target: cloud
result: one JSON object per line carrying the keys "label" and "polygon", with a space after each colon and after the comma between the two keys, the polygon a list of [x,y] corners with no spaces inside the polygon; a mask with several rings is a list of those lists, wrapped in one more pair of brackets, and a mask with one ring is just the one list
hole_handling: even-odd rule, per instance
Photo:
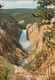
{"label": "cloud", "polygon": [[18,1],[20,0],[13,1],[9,1],[11,0],[6,1],[2,0],[4,1],[0,1],[1,4],[4,5],[4,9],[13,8],[36,8],[37,4],[37,2],[31,1],[25,0],[27,1]]}
{"label": "cloud", "polygon": [[[3,1],[0,0],[0,4],[4,5],[5,6],[2,8],[6,9],[17,8],[37,8],[38,4],[37,3],[38,0],[35,1],[31,0],[1,0]],[[53,6],[48,6],[53,8],[55,7]]]}
{"label": "cloud", "polygon": [[29,4],[33,1],[17,1],[17,4]]}

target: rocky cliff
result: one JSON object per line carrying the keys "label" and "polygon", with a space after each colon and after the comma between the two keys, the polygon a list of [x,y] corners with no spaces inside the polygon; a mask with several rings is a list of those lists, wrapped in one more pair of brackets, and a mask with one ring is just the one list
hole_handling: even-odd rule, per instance
{"label": "rocky cliff", "polygon": [[17,61],[25,57],[26,55],[26,53],[21,50],[22,48],[18,42],[20,34],[22,30],[20,29],[18,23],[14,20],[16,19],[13,19],[10,15],[3,12],[0,12],[0,55],[4,57],[9,61],[15,64],[17,64]]}
{"label": "rocky cliff", "polygon": [[[38,25],[37,23],[32,23],[34,24],[30,24],[28,28],[27,26],[28,32],[28,37],[31,42],[32,43],[36,42],[38,35],[39,32]],[[37,37],[36,38],[36,36],[37,36]]]}
{"label": "rocky cliff", "polygon": [[[43,42],[43,38],[45,33],[47,32],[48,27],[50,28],[51,27],[55,26],[53,24],[49,24],[49,25],[46,24],[46,25],[44,25],[42,26],[38,29],[38,26],[36,25],[36,23],[33,24],[33,25],[30,26],[30,27],[28,27],[28,35],[29,35],[29,39],[33,46],[34,45],[34,46],[30,47],[31,50],[32,50],[32,52],[30,55],[25,61],[27,65],[25,66],[26,69],[29,69],[29,72],[31,70],[32,72],[36,72],[37,74],[39,73],[39,74],[45,74],[45,75],[48,75],[47,71],[48,72],[48,69],[52,69],[52,71],[53,73],[52,74],[54,74],[55,73],[55,71],[54,71],[54,66],[55,66],[55,51],[54,50],[51,50],[51,48],[49,48],[46,46],[45,42]],[[50,74],[51,74],[51,70],[50,70]],[[40,72],[43,72],[43,73],[40,73]],[[53,36],[52,39],[53,39]],[[34,47],[34,46],[36,46]],[[33,50],[33,49],[35,49]],[[38,69],[40,69],[38,70]],[[39,71],[41,71],[39,72]],[[36,34],[35,34],[36,33]],[[35,35],[34,34],[35,34]],[[55,39],[54,39],[55,40]]]}

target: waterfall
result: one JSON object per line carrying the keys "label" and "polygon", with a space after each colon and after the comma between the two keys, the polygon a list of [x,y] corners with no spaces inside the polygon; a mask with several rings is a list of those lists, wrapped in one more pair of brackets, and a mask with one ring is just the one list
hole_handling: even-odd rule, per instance
{"label": "waterfall", "polygon": [[[27,34],[27,30],[22,30],[22,32],[19,39],[19,42],[22,47],[22,48],[26,50],[29,55],[31,51],[29,49],[27,50],[25,49],[29,48],[29,47],[31,44],[27,37],[28,37]],[[23,60],[18,61],[19,66],[24,67],[25,63],[25,61],[24,63],[25,59],[21,59]]]}
{"label": "waterfall", "polygon": [[27,38],[27,30],[22,30],[22,32],[19,39],[19,42],[23,48],[23,49],[27,50],[25,49],[29,47],[31,43],[30,42]]}

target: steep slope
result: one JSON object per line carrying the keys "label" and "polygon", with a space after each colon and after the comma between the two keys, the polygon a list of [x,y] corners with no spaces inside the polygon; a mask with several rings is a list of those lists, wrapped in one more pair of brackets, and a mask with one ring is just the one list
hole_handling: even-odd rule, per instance
{"label": "steep slope", "polygon": [[[32,31],[31,34],[29,34],[29,40],[30,40],[30,42],[32,42],[32,45],[34,44],[34,46],[30,47],[31,49],[34,48],[34,51],[30,54],[29,58],[31,58],[29,61],[32,60],[32,58],[34,59],[35,55],[38,54],[42,50],[43,47],[43,42],[42,39],[43,39],[44,33],[46,31],[44,29],[48,27],[48,25],[41,26],[41,28],[39,29],[37,28],[38,26],[37,27],[34,25],[34,28],[33,28],[34,30],[32,30],[32,27],[33,25],[30,27]],[[35,30],[36,30],[36,34],[38,34],[38,35],[32,35],[35,34]],[[34,52],[35,54],[32,53]],[[34,38],[34,36],[36,37]],[[31,38],[33,38],[31,39]],[[35,46],[35,48],[34,47]],[[33,55],[31,56],[31,55]],[[28,29],[29,30],[29,29]],[[34,43],[35,43],[35,44]],[[33,57],[32,57],[33,56]],[[28,60],[27,61],[28,61]]]}
{"label": "steep slope", "polygon": [[37,37],[35,36],[38,36],[39,33],[38,24],[36,21],[35,23],[27,25],[28,34],[28,38],[31,42],[32,43],[36,42]]}
{"label": "steep slope", "polygon": [[4,58],[1,56],[0,57],[0,80],[32,80],[30,79],[34,80],[35,80],[35,79],[32,74],[27,71],[26,70],[22,68],[17,66],[10,63]]}
{"label": "steep slope", "polygon": [[[31,34],[29,34],[29,39],[31,43],[32,41],[32,45],[35,45],[30,47],[30,48],[32,51],[32,52],[29,57],[25,60],[26,64],[24,68],[25,68],[33,73],[37,74],[41,75],[39,74],[44,75],[50,75],[50,78],[52,73],[52,77],[55,76],[55,70],[54,72],[55,62],[55,53],[54,49],[48,48],[45,43],[44,41],[43,43],[43,37],[44,37],[46,32],[50,30],[47,30],[49,26],[49,28],[50,28],[54,26],[53,24],[48,24],[50,25],[44,25],[39,28],[39,31],[38,28],[35,27],[35,25],[34,25],[34,29],[32,28],[33,26],[30,27],[30,30],[28,29],[30,31],[31,30]],[[35,34],[35,30],[38,31],[36,33],[38,34],[36,37],[36,34],[34,39],[33,33],[34,34]],[[53,41],[53,36],[51,40]],[[34,50],[32,49],[34,48]],[[37,25],[37,27],[38,27],[38,26]],[[37,29],[38,30],[36,30],[36,29]],[[47,38],[46,37],[46,39],[47,39]],[[55,38],[54,39],[55,41]],[[52,46],[53,46],[53,45],[52,44]],[[35,46],[36,47],[34,47],[34,46]],[[51,73],[51,71],[52,71],[52,72]],[[30,32],[29,32],[29,33],[30,33]]]}
{"label": "steep slope", "polygon": [[1,56],[0,57],[0,80],[14,80],[14,65],[8,62],[6,59]]}
{"label": "steep slope", "polygon": [[26,53],[21,50],[22,48],[18,42],[19,37],[22,30],[18,27],[21,25],[18,25],[18,24],[13,17],[3,12],[0,12],[0,55],[4,57],[11,62],[15,64],[17,64],[17,61],[25,57],[26,55]]}

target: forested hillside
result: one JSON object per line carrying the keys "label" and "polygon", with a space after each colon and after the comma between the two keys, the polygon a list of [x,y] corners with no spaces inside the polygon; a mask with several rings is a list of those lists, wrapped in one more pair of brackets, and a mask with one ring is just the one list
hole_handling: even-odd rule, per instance
{"label": "forested hillside", "polygon": [[24,28],[25,28],[27,24],[34,23],[35,22],[39,22],[41,21],[37,18],[34,18],[32,15],[33,11],[35,13],[39,10],[35,9],[6,9],[2,11],[6,11],[4,12],[8,13],[13,16],[16,20],[18,22],[24,20],[24,23],[21,24],[23,29]]}

